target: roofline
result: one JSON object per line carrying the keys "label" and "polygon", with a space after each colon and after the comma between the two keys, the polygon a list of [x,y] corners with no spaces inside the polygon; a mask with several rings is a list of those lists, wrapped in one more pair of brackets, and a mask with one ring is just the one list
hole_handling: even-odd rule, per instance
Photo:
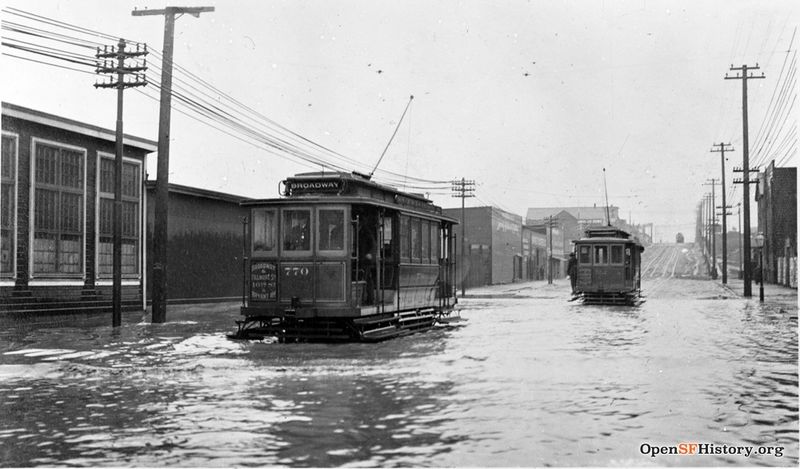
{"label": "roofline", "polygon": [[316,197],[294,198],[247,199],[242,201],[241,205],[248,207],[263,205],[267,204],[272,205],[289,205],[316,204],[320,203],[331,204],[360,204],[371,205],[388,208],[401,212],[413,214],[424,218],[447,221],[454,224],[459,224],[458,219],[448,216],[443,213],[439,214],[425,211],[417,210],[403,206],[375,200],[375,199],[362,196],[342,196],[340,197]]}
{"label": "roofline", "polygon": [[[169,183],[168,188],[168,193],[173,193],[218,200],[240,204],[243,202],[251,201],[251,198],[232,194],[208,190],[184,185]],[[147,190],[155,190],[156,184],[156,180],[147,180],[145,183]]]}
{"label": "roofline", "polygon": [[[116,141],[116,132],[97,126],[32,109],[6,102],[2,102],[2,115],[29,121],[45,125],[112,142]],[[124,134],[123,139],[123,143],[128,146],[138,148],[147,151],[148,153],[157,151],[158,146],[157,142],[128,134]]]}
{"label": "roofline", "polygon": [[432,204],[432,201],[422,194],[407,192],[396,187],[374,181],[366,176],[356,172],[333,171],[329,172],[312,172],[300,173],[287,177],[284,181],[297,180],[327,178],[333,179],[337,178],[356,182],[367,186],[371,186],[389,192],[398,194]]}

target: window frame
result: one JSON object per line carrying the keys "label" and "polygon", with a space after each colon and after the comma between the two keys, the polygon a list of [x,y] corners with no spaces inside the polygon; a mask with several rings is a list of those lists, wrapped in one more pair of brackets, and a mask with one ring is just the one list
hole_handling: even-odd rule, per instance
{"label": "window frame", "polygon": [[[57,278],[86,279],[86,250],[87,228],[86,218],[87,214],[87,200],[88,152],[86,148],[43,138],[31,137],[30,155],[29,214],[29,255],[28,263],[30,279],[39,278]],[[36,233],[35,220],[36,198],[36,153],[38,145],[51,146],[77,152],[82,154],[83,176],[82,190],[81,194],[83,199],[81,231],[81,253],[80,272],[69,273],[59,272],[39,272],[35,270],[35,237]]]}
{"label": "window frame", "polygon": [[[316,241],[316,225],[314,216],[316,208],[312,205],[301,205],[299,206],[291,205],[280,207],[279,214],[279,236],[278,240],[280,257],[285,258],[292,258],[311,257],[314,253]],[[285,232],[284,215],[287,211],[299,211],[306,210],[309,214],[309,235],[310,237],[308,250],[289,250],[284,248],[284,236]]]}
{"label": "window frame", "polygon": [[398,231],[397,229],[398,236],[399,252],[398,258],[401,263],[411,263],[413,257],[411,247],[411,224],[412,216],[402,213],[399,216]]}
{"label": "window frame", "polygon": [[[605,244],[593,244],[592,260],[592,264],[596,266],[606,266],[610,265],[609,260],[610,262],[610,252],[609,245]],[[597,259],[598,249],[600,248],[604,249],[605,254],[604,257],[605,262],[598,262]]]}
{"label": "window frame", "polygon": [[421,262],[425,264],[431,264],[431,238],[430,234],[431,228],[431,224],[430,220],[425,219],[421,219],[421,238],[420,242],[421,246]]}
{"label": "window frame", "polygon": [[[278,255],[279,246],[281,243],[279,225],[280,227],[280,211],[278,206],[268,206],[266,207],[252,207],[250,213],[250,249],[252,257],[274,257]],[[257,250],[255,247],[255,225],[254,223],[256,211],[271,212],[274,214],[273,235],[275,242],[274,248],[270,250]]]}
{"label": "window frame", "polygon": [[[113,273],[100,273],[100,240],[101,236],[100,227],[101,216],[100,211],[101,199],[106,199],[114,201],[114,193],[101,192],[102,164],[102,159],[110,160],[115,163],[116,155],[107,152],[97,151],[95,191],[95,268],[97,281],[113,279]],[[122,279],[142,279],[143,253],[143,229],[144,223],[143,217],[144,189],[144,178],[143,163],[140,159],[123,156],[123,164],[132,163],[138,166],[137,172],[139,180],[136,217],[138,225],[136,240],[137,240],[137,258],[136,273],[122,273]],[[132,197],[122,194],[123,202],[132,201]],[[127,239],[123,233],[122,240]],[[113,227],[112,229],[112,241],[113,239]]]}
{"label": "window frame", "polygon": [[[613,265],[618,266],[624,265],[624,244],[611,244],[609,247],[609,265]],[[620,259],[619,262],[614,262],[614,257],[613,253],[615,248],[619,248]]]}
{"label": "window frame", "polygon": [[[593,265],[593,252],[592,245],[586,244],[582,244],[578,246],[578,265],[586,265],[590,266]],[[584,262],[581,260],[583,254],[580,250],[585,247],[588,252],[586,253],[588,257],[588,262]]]}
{"label": "window frame", "polygon": [[[314,214],[310,222],[315,233],[312,237],[313,242],[312,249],[321,257],[346,257],[348,254],[348,250],[351,243],[349,241],[350,219],[348,205],[319,205],[315,207]],[[321,240],[319,234],[319,230],[321,226],[320,221],[320,212],[325,210],[336,211],[342,211],[342,230],[343,244],[341,249],[321,249],[319,244]]]}
{"label": "window frame", "polygon": [[441,237],[440,234],[440,223],[437,221],[429,220],[430,232],[430,259],[432,264],[439,264],[440,258],[440,253],[441,249],[440,242]]}
{"label": "window frame", "polygon": [[423,262],[422,257],[422,219],[413,215],[410,219],[411,220],[410,227],[411,251],[410,250],[411,259],[411,263],[420,264]]}
{"label": "window frame", "polygon": [[[19,175],[19,134],[3,130],[1,134],[3,137],[12,138],[14,142],[13,167],[13,195],[12,220],[10,225],[10,229],[12,234],[11,253],[10,271],[4,272],[0,271],[0,279],[15,279],[17,275],[17,260],[18,240],[19,236],[18,229]],[[2,198],[2,191],[0,191],[0,198]]]}

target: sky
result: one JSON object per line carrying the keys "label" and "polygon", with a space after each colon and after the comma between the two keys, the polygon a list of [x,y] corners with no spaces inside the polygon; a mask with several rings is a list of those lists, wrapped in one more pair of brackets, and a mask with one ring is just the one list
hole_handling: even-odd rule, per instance
{"label": "sky", "polygon": [[[721,175],[720,155],[709,151],[714,143],[731,143],[734,149],[726,161],[728,205],[741,201],[741,187],[734,188],[732,167],[742,165],[742,80],[724,80],[731,66],[757,65],[766,78],[748,81],[751,160],[797,167],[796,50],[800,3],[793,0],[588,1],[379,1],[163,1],[3,0],[2,19],[83,38],[90,36],[13,14],[19,10],[108,35],[91,37],[95,42],[113,44],[112,36],[145,43],[159,52],[163,47],[163,16],[132,16],[131,10],[172,6],[213,6],[216,11],[178,18],[175,30],[175,78],[183,93],[217,103],[239,103],[279,126],[261,131],[314,141],[313,154],[333,159],[344,168],[369,173],[381,159],[375,179],[415,192],[427,192],[438,206],[461,206],[444,181],[463,178],[476,180],[476,198],[467,199],[467,206],[492,205],[524,217],[528,207],[604,205],[604,173],[610,203],[620,208],[620,217],[655,225],[655,240],[671,241],[681,231],[692,241],[698,203],[712,187],[704,183]],[[169,181],[175,183],[257,198],[277,197],[279,181],[293,174],[322,169],[284,151],[273,149],[233,129],[208,122],[173,100]],[[5,101],[113,129],[116,116],[115,91],[94,88],[97,76],[4,56],[0,96]],[[125,91],[124,132],[153,140],[158,136],[158,89],[151,85]],[[151,54],[147,61],[156,83],[161,59]],[[152,156],[147,172],[154,179],[157,167]],[[3,27],[3,38],[20,38]],[[89,72],[87,66],[65,64]]]}

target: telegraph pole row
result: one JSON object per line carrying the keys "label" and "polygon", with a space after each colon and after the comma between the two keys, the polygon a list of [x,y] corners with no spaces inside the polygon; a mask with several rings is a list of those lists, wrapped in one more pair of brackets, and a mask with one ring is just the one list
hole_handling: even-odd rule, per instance
{"label": "telegraph pole row", "polygon": [[165,19],[160,101],[157,171],[153,236],[153,282],[152,305],[152,323],[166,323],[167,281],[168,206],[169,152],[173,61],[174,39],[174,27],[176,15],[189,14],[198,18],[201,12],[214,12],[214,7],[168,7],[164,9],[152,10],[133,10],[131,16],[142,16],[163,15]]}
{"label": "telegraph pole row", "polygon": [[743,243],[742,229],[741,216],[741,202],[737,203],[738,223],[738,229],[739,237],[738,241],[739,257],[739,278],[743,278]]}
{"label": "telegraph pole row", "polygon": [[715,178],[711,178],[703,185],[711,185],[712,190],[709,208],[709,212],[711,220],[711,227],[710,231],[712,260],[711,264],[710,275],[712,279],[716,279],[718,275],[716,265],[716,212],[714,207],[716,206],[715,197],[715,188],[719,181]]}
{"label": "telegraph pole row", "polygon": [[[113,221],[113,257],[112,262],[113,274],[112,297],[112,326],[116,328],[121,325],[121,257],[122,203],[123,145],[123,92],[125,88],[145,86],[147,82],[143,75],[147,68],[145,58],[142,65],[136,64],[126,65],[126,59],[137,59],[148,54],[146,44],[143,49],[138,43],[135,51],[126,51],[126,43],[124,39],[120,39],[116,47],[105,47],[101,50],[98,46],[96,56],[99,62],[95,73],[111,75],[106,83],[95,83],[95,88],[117,88],[117,96],[116,145],[115,158],[114,185]],[[133,79],[126,80],[126,75],[132,75]]]}
{"label": "telegraph pole row", "polygon": [[460,277],[461,281],[462,299],[465,295],[465,291],[466,275],[464,258],[465,260],[465,227],[466,223],[465,214],[465,198],[475,197],[475,180],[467,180],[463,177],[459,180],[455,180],[451,181],[452,191],[452,197],[457,197],[461,198],[461,242],[460,249],[461,253],[460,260]]}
{"label": "telegraph pole row", "polygon": [[[744,217],[744,228],[741,227],[741,215],[740,218],[740,261],[742,274],[742,278],[746,279],[745,284],[745,296],[752,297],[752,288],[749,283],[753,279],[750,250],[750,234],[749,211],[749,189],[743,191],[748,196],[743,196],[743,202],[738,205],[745,208],[740,214],[746,214]],[[732,172],[739,173],[743,173],[743,178],[734,178],[733,184],[743,184],[744,188],[749,188],[750,184],[757,184],[757,180],[752,180],[748,178],[749,173],[758,173],[758,169],[750,169],[746,172],[740,167],[734,167]]]}
{"label": "telegraph pole row", "polygon": [[726,187],[725,176],[725,151],[734,151],[734,150],[730,143],[719,143],[711,145],[718,148],[712,148],[709,152],[716,153],[720,153],[721,157],[721,175],[722,205],[723,209],[722,216],[722,283],[727,285],[727,224],[726,220],[727,216]]}
{"label": "telegraph pole row", "polygon": [[750,253],[750,214],[749,167],[749,145],[748,124],[747,101],[747,83],[748,79],[761,79],[765,78],[763,73],[759,76],[748,74],[748,70],[758,70],[759,67],[757,63],[755,67],[749,67],[745,64],[740,67],[730,67],[730,71],[736,71],[736,76],[729,77],[726,72],[725,79],[740,79],[742,82],[742,104],[743,126],[743,196],[744,208],[743,212],[744,218],[743,248],[744,276],[744,280],[743,297],[752,297],[752,290],[751,281],[752,277]]}

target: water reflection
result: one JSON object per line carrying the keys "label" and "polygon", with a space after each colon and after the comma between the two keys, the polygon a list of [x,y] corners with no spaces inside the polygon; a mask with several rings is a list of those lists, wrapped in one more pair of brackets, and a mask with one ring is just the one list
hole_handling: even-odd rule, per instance
{"label": "water reflection", "polygon": [[[444,328],[379,344],[276,344],[269,341],[244,343],[226,340],[236,310],[227,316],[211,309],[161,325],[130,322],[114,333],[108,326],[8,329],[0,333],[0,465],[163,466],[332,466],[336,465],[411,466],[677,465],[760,464],[795,466],[798,461],[798,398],[796,310],[721,299],[697,301],[684,290],[705,291],[701,282],[663,283],[662,293],[638,308],[582,307],[560,298],[465,300],[466,327]],[[669,457],[654,460],[638,452],[640,443],[675,444],[681,441],[786,446],[783,458],[744,460],[722,455],[696,459]]]}

